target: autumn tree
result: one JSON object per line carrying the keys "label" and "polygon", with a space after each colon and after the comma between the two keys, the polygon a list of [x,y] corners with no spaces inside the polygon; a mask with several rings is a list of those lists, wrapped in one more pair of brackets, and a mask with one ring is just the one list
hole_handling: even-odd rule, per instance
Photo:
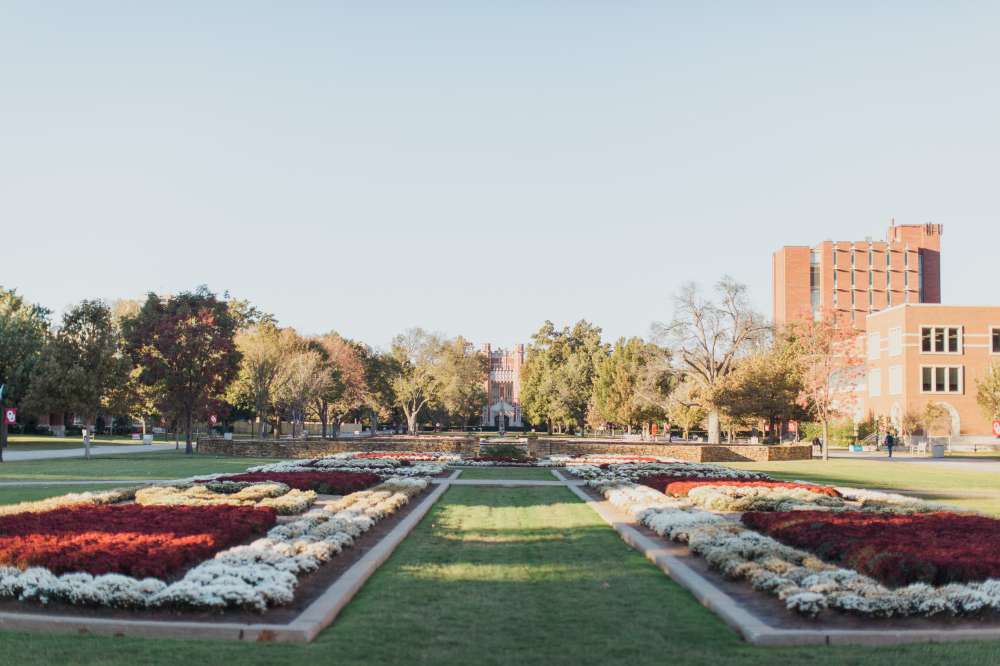
{"label": "autumn tree", "polygon": [[[92,427],[100,413],[110,406],[109,399],[116,388],[128,380],[130,363],[122,352],[122,342],[108,305],[98,300],[86,300],[65,312],[59,328],[43,349],[27,400],[33,411],[56,411],[71,412],[81,417],[86,425]],[[89,437],[86,441],[85,457],[90,457]]]}
{"label": "autumn tree", "polygon": [[312,341],[320,349],[332,370],[329,380],[315,397],[313,409],[321,424],[323,438],[328,436],[328,424],[332,423],[334,437],[339,433],[340,425],[347,414],[365,406],[369,391],[364,362],[365,349],[363,345],[348,340],[335,333],[331,332]]}
{"label": "autumn tree", "polygon": [[670,341],[687,375],[700,386],[707,400],[708,441],[715,444],[720,441],[719,407],[711,402],[711,398],[734,367],[738,359],[752,350],[764,340],[769,329],[758,314],[750,307],[745,286],[726,276],[715,286],[715,300],[703,295],[696,284],[690,283],[684,286],[675,298],[674,319],[668,324],[654,324],[654,333],[662,339]]}
{"label": "autumn tree", "polygon": [[737,424],[743,424],[757,420],[769,422],[771,436],[778,436],[778,423],[801,418],[805,415],[803,408],[798,404],[798,397],[802,389],[802,384],[799,359],[793,344],[779,339],[771,349],[758,351],[740,360],[733,371],[721,381],[712,396],[711,402],[720,408],[724,414]]}
{"label": "autumn tree", "polygon": [[231,402],[244,407],[254,415],[254,429],[258,437],[263,438],[265,425],[281,380],[285,377],[282,373],[287,351],[283,343],[281,332],[271,321],[265,321],[239,331],[233,339],[241,358],[238,373],[236,379],[229,388],[228,395]]}
{"label": "autumn tree", "polygon": [[821,422],[823,433],[823,460],[829,459],[829,427],[832,419],[852,414],[857,399],[856,386],[863,370],[862,361],[858,350],[859,342],[858,333],[849,324],[840,322],[834,318],[826,318],[819,320],[804,320],[787,325],[785,333],[796,349],[801,361],[802,385],[797,401],[800,406],[810,411],[817,421]]}
{"label": "autumn tree", "polygon": [[185,451],[193,454],[192,429],[194,420],[206,416],[212,400],[223,394],[239,372],[240,353],[235,345],[236,322],[230,314],[227,303],[218,299],[204,287],[192,292],[185,292],[169,298],[161,298],[151,292],[137,315],[125,320],[123,326],[126,348],[134,363],[142,368],[141,380],[148,385],[159,385],[165,410],[181,417],[185,427]]}
{"label": "autumn tree", "polygon": [[[28,391],[33,372],[47,338],[49,311],[41,306],[28,303],[14,290],[0,288],[0,384],[4,387],[0,393],[0,414],[6,406],[18,407]],[[2,460],[2,448],[7,447],[8,427],[4,419],[0,418],[0,460]]]}
{"label": "autumn tree", "polygon": [[460,336],[446,342],[441,350],[441,357],[438,374],[438,402],[445,412],[450,423],[457,423],[464,427],[479,418],[487,401],[485,383],[489,369],[489,358],[475,350],[471,342]]}
{"label": "autumn tree", "polygon": [[419,328],[413,328],[393,338],[391,353],[398,368],[398,373],[391,381],[392,389],[398,406],[402,409],[407,425],[408,434],[417,434],[421,411],[436,400],[439,392],[440,366],[444,344],[441,336],[427,332]]}
{"label": "autumn tree", "polygon": [[707,416],[707,411],[704,406],[705,400],[701,393],[702,389],[699,383],[686,377],[670,395],[666,405],[666,412],[671,424],[681,428],[684,440],[689,439],[690,430],[702,424]]}
{"label": "autumn tree", "polygon": [[1000,418],[1000,363],[993,363],[987,370],[983,378],[976,381],[976,399],[985,417],[989,420]]}

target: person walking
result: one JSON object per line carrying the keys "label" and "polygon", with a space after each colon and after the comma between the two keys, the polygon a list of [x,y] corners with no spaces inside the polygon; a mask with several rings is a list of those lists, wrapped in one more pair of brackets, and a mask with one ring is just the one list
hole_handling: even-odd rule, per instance
{"label": "person walking", "polygon": [[888,458],[892,459],[892,454],[895,443],[895,439],[891,432],[887,432],[885,436],[884,443],[888,451]]}

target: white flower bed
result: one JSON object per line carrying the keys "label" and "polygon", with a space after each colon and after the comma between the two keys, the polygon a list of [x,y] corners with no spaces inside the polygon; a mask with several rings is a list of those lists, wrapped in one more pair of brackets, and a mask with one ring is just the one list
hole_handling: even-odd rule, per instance
{"label": "white flower bed", "polygon": [[667,462],[656,463],[631,463],[612,465],[605,469],[589,464],[569,466],[570,470],[579,477],[590,480],[600,480],[604,481],[625,480],[633,481],[643,476],[660,475],[679,477],[696,477],[709,479],[756,480],[766,480],[770,478],[764,473],[736,469],[709,463]]}
{"label": "white flower bed", "polygon": [[[211,484],[193,485],[189,487],[171,486],[152,486],[138,489],[135,494],[135,502],[142,505],[175,506],[204,506],[213,505],[258,506],[273,508],[280,515],[292,515],[304,512],[316,501],[317,493],[311,490],[290,489],[286,484],[269,482],[258,483],[219,482]],[[225,489],[229,492],[218,492]]]}
{"label": "white flower bed", "polygon": [[695,487],[688,490],[687,498],[691,503],[701,508],[715,511],[732,512],[757,511],[787,511],[801,509],[845,508],[844,499],[810,491],[802,488],[712,485]]}
{"label": "white flower bed", "polygon": [[[664,538],[687,543],[691,551],[705,558],[709,565],[729,578],[745,580],[756,589],[778,596],[789,609],[813,617],[828,608],[870,617],[966,615],[1000,611],[1000,580],[992,579],[977,583],[953,584],[937,587],[919,583],[896,589],[890,589],[855,571],[831,566],[810,553],[786,545],[715,514],[695,508],[689,500],[669,497],[650,488],[625,481],[589,482],[609,501]],[[837,489],[847,497],[864,497],[869,501],[878,501],[880,509],[892,503],[892,494],[872,492],[844,493],[853,489]],[[909,511],[914,500],[906,498],[902,511]]]}
{"label": "white flower bed", "polygon": [[[0,567],[0,597],[46,602],[58,600],[74,604],[129,608],[154,608],[164,606],[181,606],[218,609],[241,607],[262,611],[271,606],[287,603],[292,600],[299,575],[313,571],[346,548],[378,521],[394,513],[429,485],[426,479],[396,477],[370,489],[350,494],[326,507],[310,511],[297,520],[273,527],[266,536],[251,543],[227,549],[188,571],[181,580],[169,584],[156,578],[139,579],[116,574],[93,576],[86,573],[55,574],[46,568],[34,567],[23,571],[14,567]],[[110,503],[111,494],[94,494],[110,500],[96,503]],[[49,502],[51,509],[67,505]],[[133,492],[124,490],[122,498]]]}
{"label": "white flower bed", "polygon": [[[436,462],[416,462],[405,466],[399,460],[387,459],[354,458],[349,454],[336,454],[332,456],[314,459],[290,460],[247,468],[247,472],[272,472],[276,473],[293,472],[365,472],[377,474],[385,479],[392,477],[416,477],[435,476],[444,470],[444,465]],[[202,476],[197,478],[206,479],[211,477]],[[216,475],[212,478],[225,475]]]}
{"label": "white flower bed", "polygon": [[9,505],[0,505],[0,515],[11,515],[21,513],[36,513],[78,505],[96,505],[113,504],[134,498],[137,488],[133,487],[107,490],[103,491],[90,491],[78,493],[72,493],[40,500],[23,502]]}

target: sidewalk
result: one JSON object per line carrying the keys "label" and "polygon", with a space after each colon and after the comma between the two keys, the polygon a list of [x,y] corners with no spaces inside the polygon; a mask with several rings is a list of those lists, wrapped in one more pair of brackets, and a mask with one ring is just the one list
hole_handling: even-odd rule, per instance
{"label": "sidewalk", "polygon": [[1000,461],[988,458],[951,456],[943,458],[934,458],[924,455],[916,455],[904,452],[894,451],[892,459],[888,457],[887,451],[870,452],[853,452],[838,450],[831,450],[830,455],[831,459],[844,459],[867,460],[875,462],[885,462],[929,465],[955,469],[965,469],[990,472],[1000,472]]}
{"label": "sidewalk", "polygon": [[[81,447],[77,449],[65,449],[49,450],[41,449],[37,451],[11,450],[10,449],[3,451],[3,462],[12,462],[83,457],[85,453],[85,448]],[[175,446],[172,442],[165,444],[103,446],[91,445],[91,456],[104,455],[174,450]]]}

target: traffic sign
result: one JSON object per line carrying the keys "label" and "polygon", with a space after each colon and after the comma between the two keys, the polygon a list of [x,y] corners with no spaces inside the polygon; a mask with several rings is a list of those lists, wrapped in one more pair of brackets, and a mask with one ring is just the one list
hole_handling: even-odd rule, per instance
{"label": "traffic sign", "polygon": [[214,414],[209,416],[209,420],[212,425],[216,425],[218,420],[216,414],[215,416]]}
{"label": "traffic sign", "polygon": [[995,419],[993,422],[993,432],[996,437],[1000,438],[1000,419]]}
{"label": "traffic sign", "polygon": [[7,425],[11,425],[16,424],[16,415],[17,411],[16,408],[5,408],[3,413],[4,421]]}

